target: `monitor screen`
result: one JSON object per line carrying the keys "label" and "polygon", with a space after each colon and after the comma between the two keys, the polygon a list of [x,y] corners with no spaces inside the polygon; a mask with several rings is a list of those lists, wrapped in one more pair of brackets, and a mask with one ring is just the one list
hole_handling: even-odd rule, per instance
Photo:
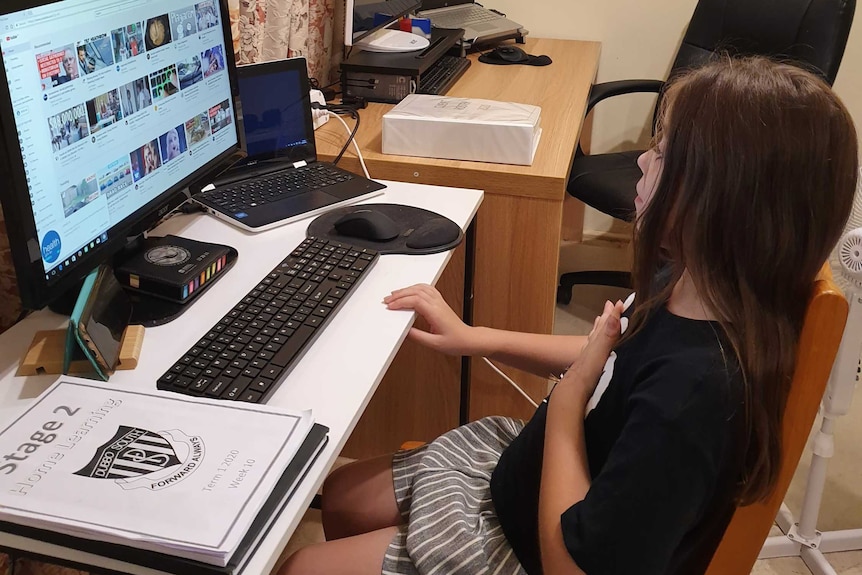
{"label": "monitor screen", "polygon": [[235,71],[225,0],[190,0],[187,5],[175,0],[64,0],[47,3],[43,0],[4,0],[0,10],[0,40],[5,80],[0,88],[0,107],[7,186],[3,198],[7,221],[16,218],[9,231],[24,306],[41,307],[56,293],[58,284],[69,286],[117,249],[134,227],[164,211],[166,201],[176,198],[185,187],[221,166],[239,149],[239,129],[234,115]]}

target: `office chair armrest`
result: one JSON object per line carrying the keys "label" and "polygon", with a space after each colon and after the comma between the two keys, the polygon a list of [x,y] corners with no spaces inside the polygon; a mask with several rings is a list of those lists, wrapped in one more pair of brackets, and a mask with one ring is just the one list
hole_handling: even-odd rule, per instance
{"label": "office chair armrest", "polygon": [[640,79],[641,80],[625,80],[606,82],[593,85],[590,91],[586,113],[588,114],[596,104],[605,99],[615,96],[626,94],[648,92],[659,93],[664,87],[665,81]]}

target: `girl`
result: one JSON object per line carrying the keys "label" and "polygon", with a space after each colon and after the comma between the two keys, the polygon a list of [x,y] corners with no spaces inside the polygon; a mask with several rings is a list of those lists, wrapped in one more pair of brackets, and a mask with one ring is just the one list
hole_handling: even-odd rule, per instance
{"label": "girl", "polygon": [[485,356],[543,376],[567,371],[528,423],[506,418],[485,418],[452,431],[418,449],[344,466],[329,477],[323,491],[323,520],[328,542],[303,549],[290,558],[280,574],[351,574],[694,574],[704,572],[737,505],[759,501],[772,491],[779,468],[781,418],[795,362],[796,348],[813,280],[840,235],[852,203],[858,161],[856,135],[849,114],[824,81],[798,68],[758,58],[718,60],[673,81],[665,93],[654,145],[637,160],[643,175],[637,186],[633,279],[637,296],[632,306],[608,302],[588,337],[523,334],[463,325],[432,287],[416,286],[394,292],[383,301],[392,310],[415,310],[430,323],[431,333],[411,329],[412,338],[444,353]]}

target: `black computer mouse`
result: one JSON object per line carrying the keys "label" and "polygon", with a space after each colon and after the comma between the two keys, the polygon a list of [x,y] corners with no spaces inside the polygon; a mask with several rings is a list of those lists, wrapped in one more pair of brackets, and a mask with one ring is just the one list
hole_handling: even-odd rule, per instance
{"label": "black computer mouse", "polygon": [[505,61],[512,62],[520,62],[528,60],[529,56],[524,51],[524,50],[515,46],[508,45],[504,46],[500,46],[493,51],[496,56]]}
{"label": "black computer mouse", "polygon": [[378,211],[367,209],[360,209],[344,215],[332,224],[339,235],[381,242],[390,240],[400,235],[400,226],[388,216]]}

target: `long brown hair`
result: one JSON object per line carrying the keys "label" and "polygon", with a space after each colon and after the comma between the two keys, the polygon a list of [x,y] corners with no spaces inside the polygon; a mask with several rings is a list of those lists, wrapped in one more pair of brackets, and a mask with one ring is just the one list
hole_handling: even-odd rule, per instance
{"label": "long brown hair", "polygon": [[[858,165],[856,132],[848,112],[824,81],[799,68],[760,57],[737,59],[724,57],[674,80],[665,93],[656,136],[663,141],[663,170],[652,199],[635,225],[633,282],[639,298],[627,335],[634,334],[657,307],[666,303],[675,284],[687,270],[704,304],[718,319],[732,345],[744,380],[743,476],[739,495],[740,503],[751,503],[771,495],[780,468],[782,418],[795,364],[798,341],[814,279],[842,231],[852,205]],[[670,283],[655,285],[655,271],[665,264],[669,267]]]}

